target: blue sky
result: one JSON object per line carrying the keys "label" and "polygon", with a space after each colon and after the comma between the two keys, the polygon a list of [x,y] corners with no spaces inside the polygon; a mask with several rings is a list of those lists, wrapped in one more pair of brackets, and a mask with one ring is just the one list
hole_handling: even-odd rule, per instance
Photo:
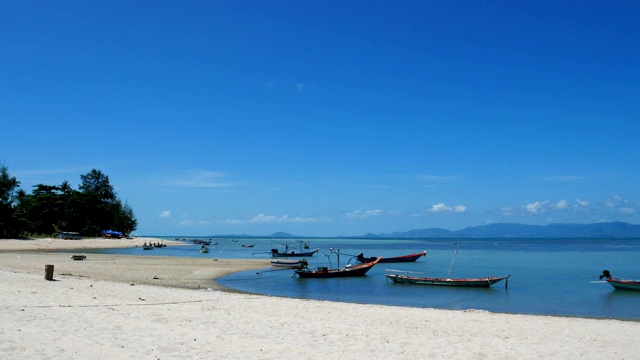
{"label": "blue sky", "polygon": [[0,116],[3,120],[0,160],[29,192],[35,184],[57,185],[66,180],[77,187],[81,175],[95,168],[107,174],[119,197],[135,210],[139,235],[197,235],[234,234],[267,235],[278,231],[307,236],[357,235],[436,227],[452,230],[498,222],[536,224],[617,221],[640,223],[640,176],[638,136],[640,132],[640,3],[631,1],[15,1],[0,1]]}

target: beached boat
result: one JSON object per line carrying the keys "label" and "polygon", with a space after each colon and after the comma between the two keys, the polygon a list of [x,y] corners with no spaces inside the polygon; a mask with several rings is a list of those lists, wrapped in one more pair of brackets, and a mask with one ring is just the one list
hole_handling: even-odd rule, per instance
{"label": "beached boat", "polygon": [[640,280],[631,280],[623,279],[612,277],[608,270],[604,270],[600,277],[601,281],[605,277],[606,282],[610,284],[614,289],[619,290],[623,290],[640,291]]}
{"label": "beached boat", "polygon": [[329,269],[326,267],[320,267],[315,270],[305,269],[295,270],[295,273],[302,278],[324,278],[349,277],[364,276],[372,267],[378,263],[381,257],[372,262],[355,265],[348,265],[341,268]]}
{"label": "beached boat", "polygon": [[316,249],[312,251],[306,252],[295,252],[295,251],[280,253],[279,250],[274,248],[275,249],[271,249],[271,256],[274,257],[310,257],[312,256],[319,251],[319,248]]}
{"label": "beached boat", "polygon": [[291,269],[300,269],[304,268],[308,266],[308,263],[306,259],[302,259],[300,260],[273,260],[270,262],[271,266],[276,268]]}
{"label": "beached boat", "polygon": [[102,233],[105,238],[113,238],[120,239],[125,237],[123,233],[112,230],[102,230]]}
{"label": "beached boat", "polygon": [[[383,257],[378,263],[391,263],[410,262],[414,262],[421,257],[426,256],[427,250],[422,252],[392,257]],[[378,258],[376,257],[364,257],[363,253],[358,254],[355,259],[361,263],[364,263],[374,261]]]}
{"label": "beached boat", "polygon": [[[469,287],[478,287],[487,288],[505,279],[505,288],[508,288],[508,279],[511,275],[496,277],[491,276],[482,278],[452,278],[450,277],[454,262],[459,249],[458,243],[456,244],[453,259],[446,278],[408,276],[408,271],[401,275],[393,274],[385,274],[386,278],[393,280],[394,283],[398,283],[416,285],[429,285],[446,286]],[[395,272],[399,270],[391,270]]]}

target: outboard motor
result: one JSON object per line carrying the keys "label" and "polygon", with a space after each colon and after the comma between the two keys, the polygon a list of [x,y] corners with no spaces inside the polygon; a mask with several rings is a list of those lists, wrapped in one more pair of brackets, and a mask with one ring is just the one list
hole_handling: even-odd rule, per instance
{"label": "outboard motor", "polygon": [[273,254],[277,254],[279,253],[278,249],[274,249],[276,248],[272,249],[271,248],[271,253]]}
{"label": "outboard motor", "polygon": [[606,278],[608,280],[612,278],[611,274],[610,274],[609,270],[603,270],[602,274],[599,277],[600,281],[601,280],[604,278]]}

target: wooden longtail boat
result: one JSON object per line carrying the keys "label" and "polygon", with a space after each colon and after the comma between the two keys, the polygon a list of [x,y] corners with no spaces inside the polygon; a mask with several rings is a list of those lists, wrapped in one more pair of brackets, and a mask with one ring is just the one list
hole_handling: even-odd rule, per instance
{"label": "wooden longtail boat", "polygon": [[439,285],[448,286],[471,287],[489,287],[503,280],[508,279],[510,275],[499,277],[475,278],[455,278],[453,279],[445,278],[410,277],[405,275],[385,274],[386,277],[393,280],[393,282],[398,283],[420,285]]}
{"label": "wooden longtail boat", "polygon": [[459,245],[455,243],[455,252],[446,278],[418,277],[405,275],[385,274],[386,278],[393,280],[394,283],[399,283],[417,285],[431,285],[446,286],[469,287],[480,287],[487,288],[503,280],[506,280],[505,284],[505,288],[508,288],[508,279],[511,275],[496,277],[491,276],[483,278],[449,278],[459,249]]}
{"label": "wooden longtail boat", "polygon": [[303,260],[273,260],[270,262],[271,266],[276,268],[291,269],[301,269],[308,266],[308,263],[306,259],[301,259]]}
{"label": "wooden longtail boat", "polygon": [[[391,263],[410,262],[414,262],[421,257],[426,256],[426,251],[422,252],[394,257],[383,257],[378,263]],[[365,257],[361,252],[355,259],[361,263],[364,263],[374,261],[378,258],[374,257]]]}
{"label": "wooden longtail boat", "polygon": [[312,256],[319,251],[319,248],[309,252],[298,252],[296,253],[295,251],[289,252],[280,253],[277,249],[273,248],[275,249],[271,249],[271,256],[274,257],[303,257]]}
{"label": "wooden longtail boat", "polygon": [[304,278],[326,278],[345,277],[349,277],[364,276],[374,265],[378,263],[381,257],[372,262],[350,266],[348,265],[342,268],[330,269],[326,267],[321,267],[316,270],[306,269],[295,270],[295,272],[299,277]]}
{"label": "wooden longtail boat", "polygon": [[606,282],[610,284],[613,288],[617,290],[621,290],[640,291],[640,280],[629,280],[612,277],[608,270],[604,270],[602,274],[600,275],[600,279],[606,278]]}
{"label": "wooden longtail boat", "polygon": [[255,244],[242,244],[241,246],[244,248],[251,248],[255,247]]}

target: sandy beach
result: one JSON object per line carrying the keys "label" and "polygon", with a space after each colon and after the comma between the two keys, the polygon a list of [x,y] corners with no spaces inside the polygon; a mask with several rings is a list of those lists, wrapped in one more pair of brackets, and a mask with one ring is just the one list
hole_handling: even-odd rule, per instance
{"label": "sandy beach", "polygon": [[[78,249],[78,253],[87,248],[137,246],[150,239],[121,240],[97,239],[75,240],[44,239],[38,240],[0,240],[0,353],[4,359],[242,359],[250,358],[271,359],[364,359],[639,359],[637,339],[640,334],[640,322],[628,321],[502,314],[474,310],[460,311],[352,304],[333,302],[282,298],[240,293],[226,290],[215,282],[215,278],[235,271],[266,267],[268,260],[201,259],[91,254],[83,261],[73,261],[67,253],[51,252],[60,249]],[[44,267],[48,264],[54,265],[54,281],[44,280]]]}

